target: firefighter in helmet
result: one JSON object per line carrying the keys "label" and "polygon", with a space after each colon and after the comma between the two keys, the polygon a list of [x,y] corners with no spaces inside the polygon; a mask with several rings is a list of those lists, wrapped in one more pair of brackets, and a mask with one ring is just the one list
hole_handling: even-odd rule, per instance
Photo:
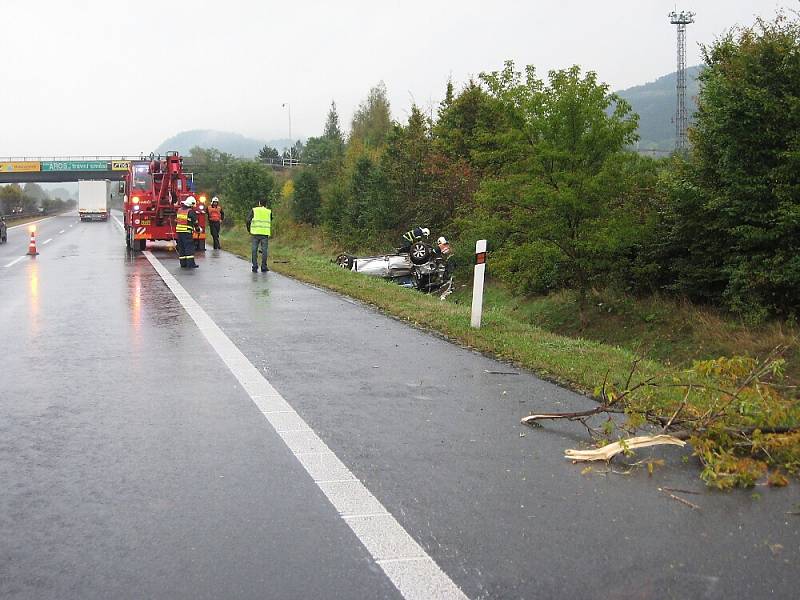
{"label": "firefighter in helmet", "polygon": [[177,212],[176,219],[177,249],[180,261],[181,268],[198,268],[194,256],[195,245],[193,237],[194,232],[200,232],[200,228],[197,215],[194,209],[196,202],[194,196],[189,196],[183,200],[182,205]]}
{"label": "firefighter in helmet", "polygon": [[210,207],[207,210],[207,214],[209,222],[210,231],[213,238],[213,249],[220,249],[221,247],[219,239],[220,227],[225,218],[224,211],[220,205],[218,197],[214,196],[211,201]]}
{"label": "firefighter in helmet", "polygon": [[430,235],[430,230],[427,228],[416,227],[403,234],[399,251],[401,253],[406,253],[410,251],[411,247],[414,242],[423,238],[427,239]]}

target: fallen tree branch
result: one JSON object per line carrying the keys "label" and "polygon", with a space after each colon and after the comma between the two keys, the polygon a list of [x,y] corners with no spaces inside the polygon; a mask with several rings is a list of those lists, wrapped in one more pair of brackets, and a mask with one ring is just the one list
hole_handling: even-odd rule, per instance
{"label": "fallen tree branch", "polygon": [[612,443],[602,447],[590,450],[579,450],[569,449],[565,450],[565,458],[575,461],[590,461],[603,460],[608,461],[619,453],[640,448],[661,445],[676,445],[681,447],[685,446],[686,442],[669,435],[660,434],[651,436],[641,436],[629,438]]}
{"label": "fallen tree branch", "polygon": [[534,422],[539,420],[550,419],[554,420],[559,419],[578,420],[584,417],[592,416],[597,414],[613,412],[614,413],[621,413],[621,410],[613,409],[605,405],[600,405],[598,407],[584,411],[565,413],[552,413],[532,414],[521,419],[520,424],[530,425]]}
{"label": "fallen tree branch", "polygon": [[667,494],[671,498],[695,510],[701,510],[701,507],[685,499],[668,492],[662,488],[657,488],[661,491]]}
{"label": "fallen tree branch", "polygon": [[664,487],[659,488],[660,491],[675,492],[690,494],[699,495],[701,492],[684,489],[678,488]]}

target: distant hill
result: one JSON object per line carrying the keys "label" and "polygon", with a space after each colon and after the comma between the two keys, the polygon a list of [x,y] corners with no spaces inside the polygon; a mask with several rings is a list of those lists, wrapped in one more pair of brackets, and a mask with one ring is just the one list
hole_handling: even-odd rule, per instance
{"label": "distant hill", "polygon": [[261,148],[266,145],[282,150],[289,145],[289,139],[269,140],[261,140],[247,137],[237,133],[212,130],[192,130],[181,132],[166,140],[156,148],[155,153],[162,153],[172,150],[176,150],[183,154],[188,154],[192,147],[213,148],[243,158],[252,158],[256,156]]}
{"label": "distant hill", "polygon": [[[673,150],[675,145],[675,130],[674,117],[676,110],[676,90],[677,80],[676,73],[674,72],[645,84],[618,91],[618,95],[630,102],[634,111],[639,114],[640,149]],[[697,97],[699,93],[699,86],[697,78],[703,67],[698,65],[687,68],[687,108],[690,124],[697,107]]]}

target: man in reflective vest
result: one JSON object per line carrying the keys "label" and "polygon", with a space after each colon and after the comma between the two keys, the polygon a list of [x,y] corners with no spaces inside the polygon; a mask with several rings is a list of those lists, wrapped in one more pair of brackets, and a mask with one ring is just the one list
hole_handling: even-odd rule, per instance
{"label": "man in reflective vest", "polygon": [[224,219],[224,211],[220,205],[218,197],[214,196],[212,199],[211,204],[207,211],[210,226],[210,230],[213,240],[213,249],[221,249],[219,238],[220,227]]}
{"label": "man in reflective vest", "polygon": [[406,253],[410,251],[411,247],[414,242],[423,238],[427,239],[430,234],[430,230],[427,228],[422,228],[418,226],[403,234],[401,241],[401,245],[398,250],[402,253]]}
{"label": "man in reflective vest", "polygon": [[260,247],[262,253],[261,270],[263,272],[269,271],[267,266],[268,244],[269,238],[271,234],[271,222],[272,218],[270,209],[266,207],[266,200],[262,198],[258,202],[258,206],[251,209],[250,213],[246,221],[249,233],[251,234],[252,246],[252,251],[251,255],[252,263],[252,272],[257,272],[258,268],[258,252]]}
{"label": "man in reflective vest", "polygon": [[199,223],[194,208],[196,201],[193,196],[189,196],[183,202],[176,215],[177,249],[181,268],[198,268],[194,256],[195,245],[192,233],[200,231]]}

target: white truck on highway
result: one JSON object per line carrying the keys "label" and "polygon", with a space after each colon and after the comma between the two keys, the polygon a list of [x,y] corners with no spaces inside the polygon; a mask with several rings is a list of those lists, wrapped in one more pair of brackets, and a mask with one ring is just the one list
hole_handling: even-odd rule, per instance
{"label": "white truck on highway", "polygon": [[78,206],[80,221],[93,220],[97,220],[108,221],[109,211],[108,206],[111,192],[110,185],[110,181],[81,180],[79,183]]}

